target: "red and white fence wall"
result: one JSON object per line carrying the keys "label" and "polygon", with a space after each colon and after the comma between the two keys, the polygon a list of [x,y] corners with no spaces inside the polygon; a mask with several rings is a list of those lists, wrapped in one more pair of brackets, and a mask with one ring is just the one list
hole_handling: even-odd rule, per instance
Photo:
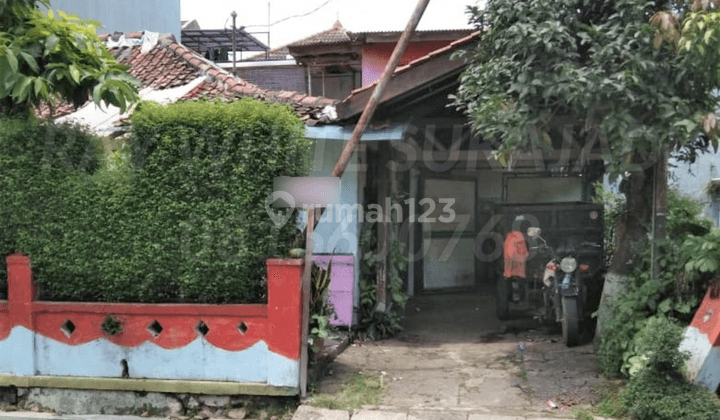
{"label": "red and white fence wall", "polygon": [[[111,378],[193,381],[215,381],[251,384],[282,389],[291,394],[299,390],[302,309],[300,288],[303,260],[268,260],[268,303],[235,305],[177,304],[67,303],[36,301],[29,258],[20,254],[7,257],[8,271],[8,300],[0,303],[0,377],[5,377],[4,383],[12,383],[8,378],[46,377]],[[107,317],[119,321],[119,328],[101,328]]]}
{"label": "red and white fence wall", "polygon": [[684,338],[679,349],[690,352],[690,358],[687,363],[687,372],[690,380],[715,392],[720,385],[720,283],[709,288],[704,299],[696,313],[690,325],[685,331]]}

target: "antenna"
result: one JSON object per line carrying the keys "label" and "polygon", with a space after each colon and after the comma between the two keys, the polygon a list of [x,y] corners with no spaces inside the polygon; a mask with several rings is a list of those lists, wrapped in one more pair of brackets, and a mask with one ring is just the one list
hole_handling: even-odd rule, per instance
{"label": "antenna", "polygon": [[270,15],[271,5],[270,1],[268,1],[268,18],[267,22],[268,26],[268,32],[267,36],[268,42],[268,48],[271,48],[270,41],[271,19]]}

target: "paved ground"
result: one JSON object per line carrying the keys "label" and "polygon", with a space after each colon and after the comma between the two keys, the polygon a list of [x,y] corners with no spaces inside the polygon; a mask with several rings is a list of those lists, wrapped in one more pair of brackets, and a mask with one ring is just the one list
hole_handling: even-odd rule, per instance
{"label": "paved ground", "polygon": [[101,415],[58,415],[51,413],[19,412],[0,412],[0,420],[35,420],[42,419],[65,420],[162,420],[164,419],[149,417],[127,416]]}
{"label": "paved ground", "polygon": [[523,313],[518,313],[516,319],[502,323],[495,318],[492,297],[488,295],[464,294],[417,298],[409,303],[405,331],[395,339],[378,342],[363,342],[352,345],[331,364],[332,376],[324,376],[316,386],[320,392],[332,392],[349,376],[357,373],[381,375],[386,390],[380,406],[366,407],[362,411],[333,413],[322,412],[327,416],[303,406],[293,420],[366,419],[388,420],[392,419],[497,420],[521,420],[533,418],[572,418],[575,406],[590,404],[594,398],[593,388],[599,381],[596,359],[591,344],[568,349],[561,342],[559,331],[543,329]]}

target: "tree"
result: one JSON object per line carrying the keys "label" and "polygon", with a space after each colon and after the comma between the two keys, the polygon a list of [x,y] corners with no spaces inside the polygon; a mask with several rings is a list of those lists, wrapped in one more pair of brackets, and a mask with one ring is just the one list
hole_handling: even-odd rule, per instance
{"label": "tree", "polygon": [[[78,107],[91,97],[98,106],[102,103],[118,106],[124,113],[129,103],[136,101],[138,81],[125,72],[126,67],[118,64],[95,33],[96,22],[82,20],[58,11],[58,18],[50,8],[49,0],[0,0],[0,112],[6,114],[20,114],[29,112],[31,108],[42,103],[52,106],[60,100],[66,100]],[[39,6],[47,7],[47,12],[41,11]]]}
{"label": "tree", "polygon": [[[655,47],[659,47],[666,42],[674,47],[678,55],[701,64],[709,69],[707,76],[712,79],[711,85],[720,86],[720,71],[717,66],[720,61],[720,0],[684,0],[671,9],[656,13],[651,20],[651,24],[657,28],[654,40]],[[701,117],[702,128],[707,136],[717,138],[720,133],[720,124],[715,112],[711,112]],[[712,69],[716,70],[714,75]]]}
{"label": "tree", "polygon": [[606,0],[488,0],[485,10],[470,6],[471,23],[486,32],[475,50],[459,54],[468,61],[454,103],[467,114],[474,129],[496,145],[495,157],[505,164],[514,150],[562,148],[562,136],[569,134],[581,145],[600,144],[606,171],[613,179],[623,175],[622,189],[627,199],[626,210],[618,222],[616,247],[606,279],[598,328],[606,317],[609,300],[621,289],[624,277],[632,270],[633,245],[647,234],[652,215],[653,164],[666,148],[685,159],[694,160],[697,153],[717,144],[717,133],[702,131],[704,118],[715,110],[719,99],[713,93],[716,88],[719,64],[697,59],[696,55],[680,55],[667,45],[663,46],[655,40],[656,30],[649,21],[660,12],[679,8],[671,1]]}

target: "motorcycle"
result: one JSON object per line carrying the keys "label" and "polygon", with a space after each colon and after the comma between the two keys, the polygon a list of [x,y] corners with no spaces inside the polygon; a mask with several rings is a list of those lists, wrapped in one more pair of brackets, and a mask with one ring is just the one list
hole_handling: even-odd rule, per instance
{"label": "motorcycle", "polygon": [[584,250],[590,247],[594,250],[602,245],[586,242],[567,241],[553,250],[541,236],[539,228],[529,228],[527,232],[530,255],[527,265],[527,273],[525,278],[517,276],[499,278],[497,286],[496,303],[498,318],[506,320],[509,316],[509,303],[529,302],[536,310],[535,317],[544,323],[560,323],[562,328],[563,341],[568,347],[580,344],[584,318],[583,307],[588,297],[588,282],[590,275],[590,265],[582,260],[583,256],[590,254]]}

